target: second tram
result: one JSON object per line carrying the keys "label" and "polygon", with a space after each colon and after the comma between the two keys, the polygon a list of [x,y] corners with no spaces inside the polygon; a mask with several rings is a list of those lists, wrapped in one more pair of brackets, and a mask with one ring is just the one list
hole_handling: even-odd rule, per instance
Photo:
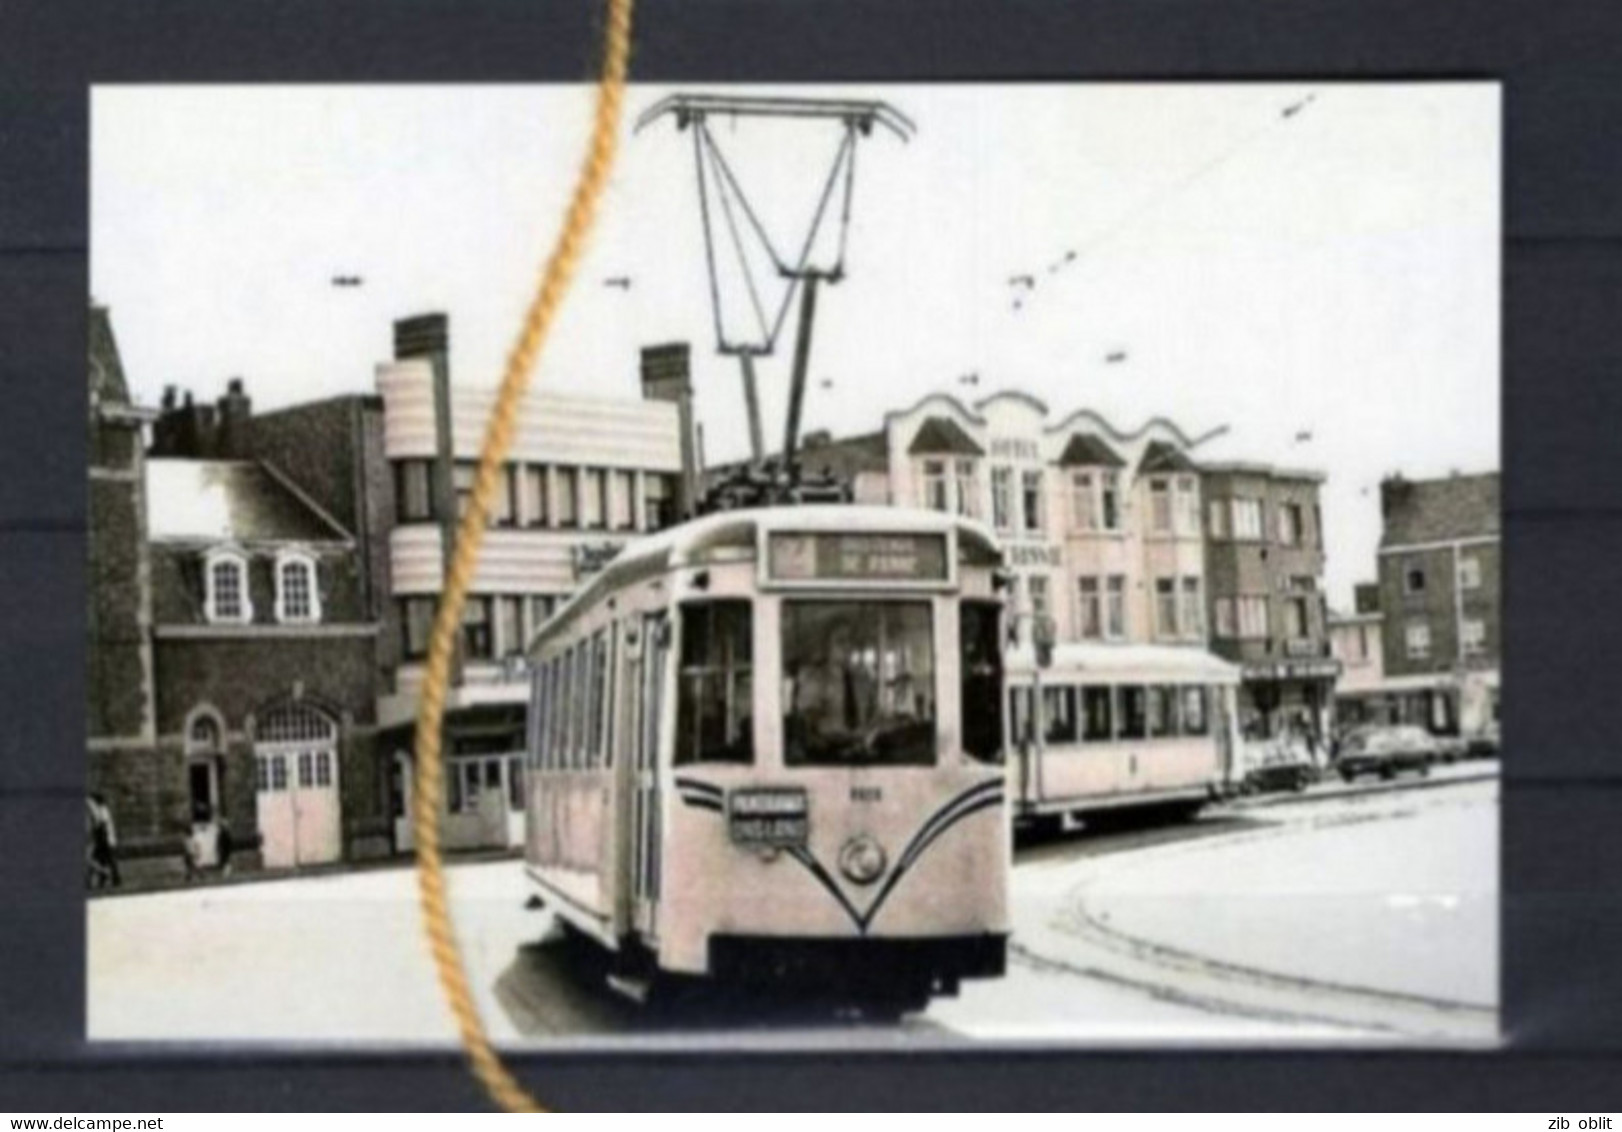
{"label": "second tram", "polygon": [[995,539],[978,523],[933,513],[847,506],[803,507],[712,514],[629,546],[543,627],[531,646],[532,690],[527,785],[527,872],[542,897],[569,926],[611,953],[618,977],[646,984],[666,974],[806,987],[891,1013],[918,1008],[933,994],[954,993],[961,979],[1001,975],[1005,960],[1010,845],[1003,759],[1001,554]]}
{"label": "second tram", "polygon": [[1232,775],[1237,739],[1234,702],[1241,670],[1208,652],[1186,647],[1101,643],[1054,646],[1050,663],[1040,666],[1030,649],[1014,651],[1008,659],[1008,740],[1013,759],[1014,817],[1020,824],[1053,829],[1067,816],[1153,810],[1170,817],[1191,817],[1221,792]]}

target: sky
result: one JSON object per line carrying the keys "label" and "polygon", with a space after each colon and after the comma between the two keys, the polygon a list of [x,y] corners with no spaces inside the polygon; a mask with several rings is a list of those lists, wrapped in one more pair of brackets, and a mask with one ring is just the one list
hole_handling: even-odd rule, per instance
{"label": "sky", "polygon": [[[878,429],[884,413],[941,390],[971,401],[1006,388],[1036,394],[1058,415],[1087,406],[1125,429],[1164,415],[1194,436],[1227,427],[1198,454],[1322,470],[1330,603],[1349,607],[1352,583],[1374,577],[1380,478],[1496,470],[1500,451],[1500,88],[1488,83],[1336,84],[887,85],[684,90],[885,99],[918,125],[910,142],[878,130],[858,143],[845,278],[820,290],[803,427],[847,434]],[[167,384],[211,400],[237,375],[263,409],[373,387],[375,366],[390,356],[394,319],[435,309],[450,314],[453,381],[493,385],[564,210],[590,125],[589,86],[100,86],[92,93],[91,298],[108,306],[136,400],[155,405]],[[601,222],[535,377],[544,388],[635,398],[639,347],[668,340],[692,342],[699,416],[711,462],[748,452],[737,362],[717,354],[691,134],[664,117],[633,134],[633,117],[672,90],[636,85]],[[798,249],[840,140],[833,123],[711,120],[712,133],[780,251]],[[781,436],[793,318],[774,355],[758,362],[768,443]],[[730,333],[742,333],[750,310],[729,244],[721,244],[722,301]],[[759,282],[768,308],[783,285],[769,276]],[[334,287],[335,275],[360,275],[361,287]]]}

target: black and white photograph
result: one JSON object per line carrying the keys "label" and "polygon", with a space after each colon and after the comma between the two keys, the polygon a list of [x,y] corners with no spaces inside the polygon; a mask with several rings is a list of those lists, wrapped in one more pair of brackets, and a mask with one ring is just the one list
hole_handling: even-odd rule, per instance
{"label": "black and white photograph", "polygon": [[[441,840],[469,989],[502,1048],[1397,1047],[1493,1049],[1500,1040],[1501,413],[1501,87],[1492,81],[630,86],[602,212],[519,413],[454,648],[444,705]],[[423,932],[416,874],[417,730],[434,622],[513,334],[570,197],[591,122],[591,85],[130,85],[91,90],[85,1019],[91,1042],[450,1048],[458,1039]]]}

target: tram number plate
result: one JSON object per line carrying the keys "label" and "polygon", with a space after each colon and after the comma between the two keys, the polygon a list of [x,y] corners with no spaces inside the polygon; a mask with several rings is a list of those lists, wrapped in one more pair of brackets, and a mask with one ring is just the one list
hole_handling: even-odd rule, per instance
{"label": "tram number plate", "polygon": [[728,805],[730,838],[740,845],[792,847],[806,844],[808,837],[808,803],[805,791],[797,788],[738,789],[729,794]]}

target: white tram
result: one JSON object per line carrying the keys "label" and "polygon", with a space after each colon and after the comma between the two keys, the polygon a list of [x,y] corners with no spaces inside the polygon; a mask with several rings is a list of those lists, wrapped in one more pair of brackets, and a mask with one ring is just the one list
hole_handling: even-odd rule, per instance
{"label": "white tram", "polygon": [[528,876],[566,924],[609,949],[621,976],[645,981],[663,973],[807,986],[893,1011],[915,1008],[966,978],[998,976],[1004,970],[1010,842],[1002,748],[1000,549],[980,524],[928,512],[845,505],[715,513],[629,546],[544,626],[533,642],[526,847]]}
{"label": "white tram", "polygon": [[1199,648],[1128,644],[1084,643],[1055,646],[1049,665],[1039,665],[1030,649],[1017,650],[1008,657],[1008,740],[1013,759],[1014,817],[1023,824],[1054,828],[1066,816],[1151,808],[1168,816],[1189,818],[1221,791],[1232,773],[1237,741],[1235,701],[1240,669]]}

